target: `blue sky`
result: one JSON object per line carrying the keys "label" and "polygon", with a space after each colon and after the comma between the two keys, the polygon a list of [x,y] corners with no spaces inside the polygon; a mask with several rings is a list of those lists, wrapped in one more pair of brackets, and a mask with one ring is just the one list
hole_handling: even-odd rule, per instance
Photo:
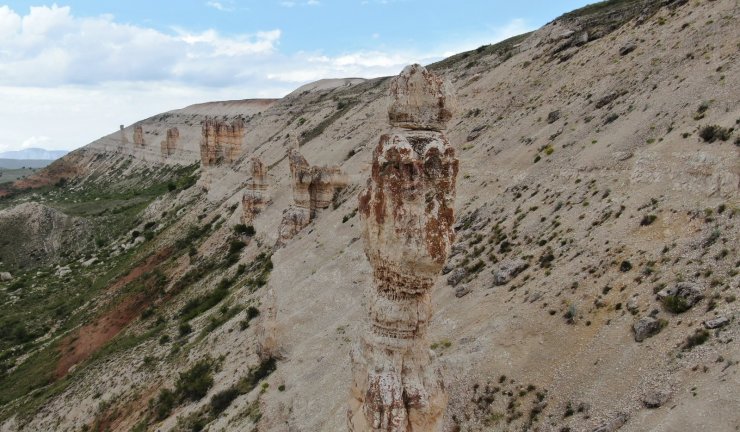
{"label": "blue sky", "polygon": [[304,83],[323,78],[352,76],[369,77],[395,74],[408,62],[426,63],[539,27],[560,15],[590,2],[571,0],[560,1],[406,0],[76,0],[42,4],[37,1],[0,2],[0,145],[0,151],[36,146],[57,149],[78,147],[115,130],[118,124],[128,124],[159,112],[209,100],[283,96]]}

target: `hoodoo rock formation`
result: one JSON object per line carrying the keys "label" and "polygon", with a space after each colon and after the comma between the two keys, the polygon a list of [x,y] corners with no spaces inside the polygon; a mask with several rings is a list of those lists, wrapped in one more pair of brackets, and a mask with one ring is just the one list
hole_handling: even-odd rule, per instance
{"label": "hoodoo rock formation", "polygon": [[335,192],[346,185],[346,179],[338,166],[323,167],[311,166],[297,149],[288,149],[288,156],[292,182],[294,204],[284,211],[283,218],[279,228],[278,246],[284,244],[311,222],[317,215],[319,210],[327,208],[331,205]]}
{"label": "hoodoo rock formation", "polygon": [[176,127],[174,128],[169,128],[166,133],[166,138],[161,143],[161,153],[163,157],[172,156],[177,148],[177,144],[179,139],[179,131]]}
{"label": "hoodoo rock formation", "polygon": [[134,145],[138,147],[145,147],[146,144],[144,138],[143,128],[141,125],[137,125],[134,129],[134,133],[133,137]]}
{"label": "hoodoo rock formation", "polygon": [[267,180],[267,166],[256,156],[251,159],[252,165],[252,178],[248,184],[245,192],[242,198],[243,216],[243,223],[246,225],[251,225],[255,216],[261,212],[266,207],[270,200],[269,195],[267,191],[268,187]]}
{"label": "hoodoo rock formation", "polygon": [[348,414],[349,430],[355,432],[427,432],[440,430],[447,399],[440,372],[433,366],[426,338],[427,327],[432,314],[431,289],[449,253],[454,237],[454,200],[458,163],[454,150],[442,132],[455,107],[450,85],[418,64],[405,68],[389,87],[392,100],[388,113],[393,132],[382,136],[373,154],[371,177],[359,200],[359,209],[362,220],[365,251],[373,270],[373,284],[367,293],[368,326],[365,335],[352,352],[353,383],[351,389]]}
{"label": "hoodoo rock formation", "polygon": [[207,166],[214,166],[223,163],[233,163],[238,157],[240,153],[245,131],[244,121],[240,118],[235,119],[231,123],[213,118],[206,118],[202,125],[202,134],[200,146],[201,160],[202,165]]}

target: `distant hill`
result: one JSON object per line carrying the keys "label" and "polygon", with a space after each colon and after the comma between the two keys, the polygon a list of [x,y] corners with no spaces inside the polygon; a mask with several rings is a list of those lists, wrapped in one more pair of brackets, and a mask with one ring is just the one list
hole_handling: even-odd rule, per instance
{"label": "distant hill", "polygon": [[0,159],[30,160],[40,160],[51,161],[62,157],[69,152],[65,150],[48,150],[40,148],[29,148],[24,150],[0,152]]}
{"label": "distant hill", "polygon": [[32,168],[42,168],[47,166],[53,162],[53,160],[47,159],[22,159],[4,158],[0,157],[0,169],[9,169]]}

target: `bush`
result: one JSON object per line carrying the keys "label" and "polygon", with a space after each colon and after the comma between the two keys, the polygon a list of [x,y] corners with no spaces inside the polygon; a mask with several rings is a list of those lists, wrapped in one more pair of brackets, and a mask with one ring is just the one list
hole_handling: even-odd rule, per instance
{"label": "bush", "polygon": [[629,261],[625,260],[626,261],[622,261],[619,268],[621,272],[627,272],[631,270],[632,269],[632,265]]}
{"label": "bush", "polygon": [[717,125],[707,125],[700,130],[699,135],[704,141],[708,143],[712,143],[718,140],[725,141],[729,140],[732,133],[732,129],[723,128]]}
{"label": "bush", "polygon": [[185,336],[189,334],[193,331],[192,327],[186,322],[184,322],[179,325],[179,332],[180,336]]}
{"label": "bush", "polygon": [[174,407],[176,402],[176,395],[172,390],[168,389],[162,389],[159,394],[156,400],[155,405],[155,415],[157,420],[159,421],[163,420],[168,417],[170,413]]}
{"label": "bush", "polygon": [[245,235],[249,237],[254,236],[256,232],[253,226],[249,225],[242,224],[238,224],[234,226],[234,232],[237,234],[241,235]]}
{"label": "bush", "polygon": [[176,391],[181,401],[188,400],[195,401],[199,400],[205,396],[214,383],[212,375],[213,362],[209,357],[198,362],[192,367],[188,371],[180,373],[176,385]]}
{"label": "bush", "polygon": [[710,336],[709,331],[702,329],[697,331],[692,335],[688,336],[684,344],[683,349],[685,350],[689,350],[696,346],[704,344],[708,340]]}
{"label": "bush", "polygon": [[641,226],[648,226],[652,224],[657,218],[657,216],[655,215],[649,214],[651,215],[644,215],[640,223]]}
{"label": "bush", "polygon": [[235,399],[240,395],[237,389],[233,387],[229,388],[216,394],[211,398],[210,405],[211,412],[213,417],[217,417],[221,413],[227,409],[233,401]]}
{"label": "bush", "polygon": [[672,295],[668,295],[663,300],[663,305],[666,310],[676,314],[685,312],[692,306],[687,302],[685,298],[678,296]]}

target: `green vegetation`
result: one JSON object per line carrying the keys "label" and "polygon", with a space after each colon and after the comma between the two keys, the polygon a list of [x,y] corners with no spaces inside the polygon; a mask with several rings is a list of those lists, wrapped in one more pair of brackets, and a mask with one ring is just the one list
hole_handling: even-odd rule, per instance
{"label": "green vegetation", "polygon": [[701,128],[699,132],[699,136],[703,141],[708,143],[712,143],[718,140],[723,141],[729,140],[732,134],[733,130],[730,128],[724,128],[717,125],[708,125]]}
{"label": "green vegetation", "polygon": [[670,295],[664,298],[662,303],[664,308],[668,311],[676,314],[685,312],[691,308],[691,306],[686,299],[680,296]]}
{"label": "green vegetation", "polygon": [[701,329],[696,331],[693,335],[688,336],[683,346],[683,350],[690,350],[694,347],[703,344],[709,340],[710,334],[707,330]]}

